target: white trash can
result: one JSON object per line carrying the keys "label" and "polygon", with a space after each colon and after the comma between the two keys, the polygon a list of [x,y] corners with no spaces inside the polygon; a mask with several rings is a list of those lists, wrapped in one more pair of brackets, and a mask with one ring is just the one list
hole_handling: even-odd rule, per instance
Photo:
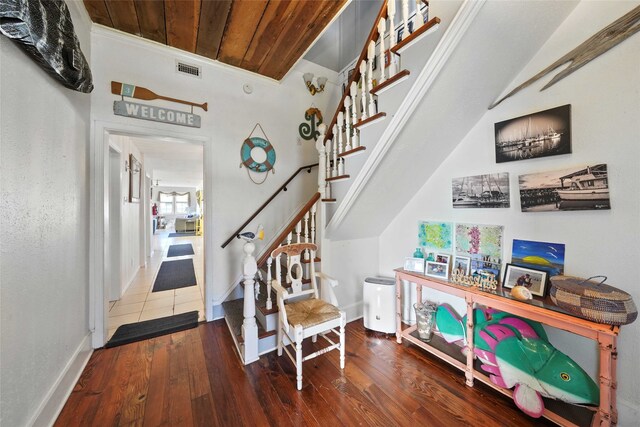
{"label": "white trash can", "polygon": [[395,279],[384,277],[369,277],[364,280],[363,297],[363,315],[365,328],[376,331],[387,333],[396,333],[395,304]]}

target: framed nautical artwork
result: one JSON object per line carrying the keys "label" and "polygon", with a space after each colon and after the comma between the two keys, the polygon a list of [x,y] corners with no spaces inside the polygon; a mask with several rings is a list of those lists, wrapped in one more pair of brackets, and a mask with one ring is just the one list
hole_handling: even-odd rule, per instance
{"label": "framed nautical artwork", "polygon": [[582,210],[603,210],[610,209],[610,200],[608,182],[607,164],[593,164],[559,170],[519,176],[519,186],[521,210],[527,212]]}
{"label": "framed nautical artwork", "polygon": [[496,162],[499,163],[566,154],[571,153],[571,104],[562,106],[499,122],[494,124],[495,138],[495,148]]}
{"label": "framed nautical artwork", "polygon": [[452,198],[453,208],[510,208],[509,174],[505,172],[499,173],[471,176],[452,179]]}

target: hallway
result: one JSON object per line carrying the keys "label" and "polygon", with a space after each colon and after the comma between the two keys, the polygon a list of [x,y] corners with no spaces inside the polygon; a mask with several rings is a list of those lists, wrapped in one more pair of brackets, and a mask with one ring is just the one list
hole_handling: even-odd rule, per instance
{"label": "hallway", "polygon": [[[195,310],[199,311],[199,321],[205,321],[204,302],[204,261],[203,252],[204,248],[202,236],[167,237],[175,230],[168,228],[164,230],[157,230],[153,238],[153,254],[148,263],[146,268],[140,268],[128,289],[119,301],[109,302],[108,325],[108,338],[109,340],[119,326],[126,324],[179,314]],[[162,261],[172,261],[193,258],[197,282],[197,286],[193,286],[172,290],[157,292],[152,292],[153,285]],[[191,243],[195,253],[194,255],[166,258],[167,252],[170,245]]]}

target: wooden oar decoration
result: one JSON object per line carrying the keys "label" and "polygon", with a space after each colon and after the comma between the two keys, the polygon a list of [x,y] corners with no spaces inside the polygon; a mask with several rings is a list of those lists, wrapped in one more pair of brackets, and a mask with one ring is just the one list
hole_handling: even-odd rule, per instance
{"label": "wooden oar decoration", "polygon": [[640,30],[640,6],[635,8],[594,35],[573,50],[527,81],[517,87],[500,99],[492,104],[489,109],[493,108],[509,97],[532,84],[552,71],[570,61],[570,65],[565,69],[553,77],[553,79],[542,88],[541,91],[549,87],[622,42],[636,33]]}
{"label": "wooden oar decoration", "polygon": [[170,101],[201,108],[206,112],[208,109],[208,103],[199,104],[187,101],[159,95],[148,89],[143,87],[136,86],[129,84],[112,81],[111,84],[111,90],[113,94],[144,100],[153,100],[160,99]]}

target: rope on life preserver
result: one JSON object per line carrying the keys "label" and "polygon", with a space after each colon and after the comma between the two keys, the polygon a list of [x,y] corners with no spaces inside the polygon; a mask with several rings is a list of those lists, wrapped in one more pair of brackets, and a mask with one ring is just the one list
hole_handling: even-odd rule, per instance
{"label": "rope on life preserver", "polygon": [[[258,122],[247,139],[245,139],[241,147],[241,162],[240,167],[245,166],[249,177],[255,184],[261,184],[265,182],[268,176],[268,171],[275,173],[274,167],[276,159],[276,155],[275,150],[269,141],[261,125]],[[263,149],[266,155],[266,160],[262,162],[258,162],[252,157],[251,153],[254,148],[259,148]],[[250,171],[261,173],[267,173],[262,181],[258,182],[252,178]],[[265,138],[251,136],[259,126]]]}

